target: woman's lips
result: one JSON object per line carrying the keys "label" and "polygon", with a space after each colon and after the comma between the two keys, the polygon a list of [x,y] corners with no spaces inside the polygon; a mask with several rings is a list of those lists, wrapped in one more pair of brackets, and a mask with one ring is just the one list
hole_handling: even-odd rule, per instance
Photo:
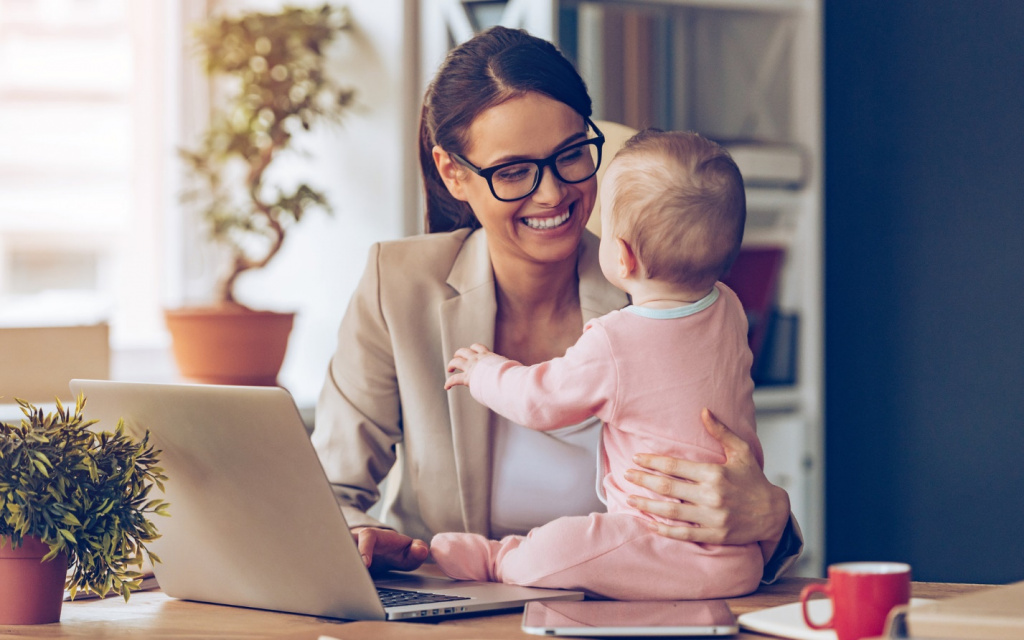
{"label": "woman's lips", "polygon": [[544,217],[539,217],[541,216],[521,218],[522,223],[532,229],[539,230],[545,230],[557,228],[567,223],[571,217],[574,207],[574,205],[566,209],[563,213],[556,215]]}

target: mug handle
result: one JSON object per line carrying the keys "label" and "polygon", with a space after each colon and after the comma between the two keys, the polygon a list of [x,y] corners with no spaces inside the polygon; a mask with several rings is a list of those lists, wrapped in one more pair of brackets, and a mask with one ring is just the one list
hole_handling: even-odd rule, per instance
{"label": "mug handle", "polygon": [[808,601],[810,596],[814,593],[821,593],[831,599],[832,595],[831,587],[830,583],[814,583],[804,587],[800,594],[801,607],[804,620],[808,627],[817,630],[822,630],[832,628],[834,616],[829,618],[828,621],[819,624],[811,620],[808,611]]}

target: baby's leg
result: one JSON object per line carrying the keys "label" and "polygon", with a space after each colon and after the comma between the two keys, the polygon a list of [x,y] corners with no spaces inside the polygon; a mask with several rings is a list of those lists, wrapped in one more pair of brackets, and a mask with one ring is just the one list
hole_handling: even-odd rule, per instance
{"label": "baby's leg", "polygon": [[481,535],[468,533],[442,533],[434,536],[430,545],[430,553],[442,571],[451,578],[462,580],[491,581],[501,581],[496,575],[495,568],[499,558],[509,551],[518,547],[524,536],[508,536],[499,541],[490,540]]}
{"label": "baby's leg", "polygon": [[494,575],[503,582],[517,585],[582,590],[595,595],[624,600],[679,599],[698,599],[735,596],[752,592],[758,587],[763,568],[762,556],[756,545],[741,547],[705,546],[668,539],[651,531],[644,520],[627,514],[591,514],[590,516],[561,518],[531,531],[527,538],[495,555]]}

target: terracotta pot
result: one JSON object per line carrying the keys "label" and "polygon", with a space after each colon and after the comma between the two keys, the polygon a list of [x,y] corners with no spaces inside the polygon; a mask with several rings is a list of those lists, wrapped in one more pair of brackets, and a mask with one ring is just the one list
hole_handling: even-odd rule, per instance
{"label": "terracotta pot", "polygon": [[172,338],[172,348],[179,371],[185,377],[195,382],[217,384],[272,386],[277,384],[277,376],[283,362],[295,314],[252,310],[239,306],[222,306],[175,309],[165,311],[165,319]]}
{"label": "terracotta pot", "polygon": [[59,622],[67,573],[67,555],[62,553],[48,562],[40,562],[49,551],[49,547],[36,537],[25,537],[21,547],[13,549],[9,538],[4,538],[0,550],[0,625],[42,624]]}

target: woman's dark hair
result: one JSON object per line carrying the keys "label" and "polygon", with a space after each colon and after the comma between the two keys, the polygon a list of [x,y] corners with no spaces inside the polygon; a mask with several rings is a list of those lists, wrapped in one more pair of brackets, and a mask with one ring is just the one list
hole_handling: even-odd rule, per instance
{"label": "woman's dark hair", "polygon": [[434,164],[432,149],[437,144],[448,152],[463,154],[467,146],[468,129],[475,118],[488,108],[529,92],[540,93],[567,105],[583,116],[591,116],[591,101],[584,82],[576,70],[554,45],[523,30],[493,27],[451,50],[426,92],[420,120],[420,161],[426,196],[426,230],[430,233],[480,226],[468,204],[451,197]]}

